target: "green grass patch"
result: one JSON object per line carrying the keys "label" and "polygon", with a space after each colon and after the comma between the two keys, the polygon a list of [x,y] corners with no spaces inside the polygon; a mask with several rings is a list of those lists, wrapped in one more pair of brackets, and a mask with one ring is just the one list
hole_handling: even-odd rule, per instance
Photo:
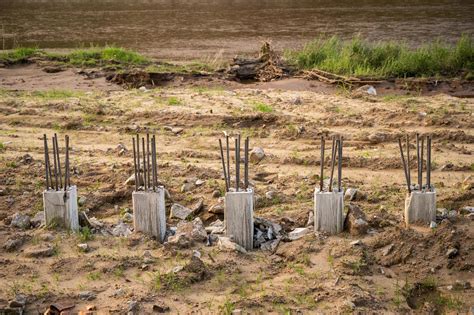
{"label": "green grass patch", "polygon": [[11,63],[11,64],[25,62],[28,58],[32,57],[37,54],[38,54],[39,50],[36,48],[18,48],[11,51],[5,52],[0,53],[0,62]]}
{"label": "green grass patch", "polygon": [[49,90],[47,91],[35,91],[30,94],[31,96],[48,100],[52,100],[63,99],[80,96],[82,94],[77,92],[65,90]]}
{"label": "green grass patch", "polygon": [[439,40],[424,44],[416,48],[410,47],[405,42],[369,42],[358,36],[349,41],[345,41],[336,36],[329,38],[319,38],[305,45],[303,49],[298,51],[288,51],[285,56],[300,69],[318,69],[342,75],[380,77],[420,77],[443,76],[452,77],[457,76],[464,71],[468,74],[474,72],[474,45],[473,38],[468,35],[462,35],[454,46]]}
{"label": "green grass patch", "polygon": [[254,110],[260,112],[265,113],[269,113],[273,112],[274,109],[269,105],[265,103],[257,101],[255,101],[254,103],[253,101],[253,106]]}
{"label": "green grass patch", "polygon": [[178,106],[182,104],[181,98],[180,100],[178,97],[169,97],[167,101],[167,104],[171,106]]}

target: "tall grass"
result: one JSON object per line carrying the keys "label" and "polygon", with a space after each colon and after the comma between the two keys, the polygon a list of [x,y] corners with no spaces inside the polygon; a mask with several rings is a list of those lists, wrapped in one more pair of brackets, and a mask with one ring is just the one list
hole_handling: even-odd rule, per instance
{"label": "tall grass", "polygon": [[385,77],[402,77],[443,76],[455,76],[466,70],[469,73],[474,71],[474,46],[473,39],[467,35],[462,35],[455,45],[450,45],[439,40],[414,48],[409,47],[405,42],[383,42],[371,43],[358,36],[349,41],[345,41],[337,37],[333,37],[326,39],[320,38],[308,43],[301,51],[288,51],[286,57],[302,69],[318,69],[343,75]]}
{"label": "tall grass", "polygon": [[36,48],[18,48],[14,50],[7,52],[1,52],[0,55],[0,62],[3,61],[3,62],[12,63],[20,63],[25,61],[29,58],[33,56],[38,53],[39,50]]}

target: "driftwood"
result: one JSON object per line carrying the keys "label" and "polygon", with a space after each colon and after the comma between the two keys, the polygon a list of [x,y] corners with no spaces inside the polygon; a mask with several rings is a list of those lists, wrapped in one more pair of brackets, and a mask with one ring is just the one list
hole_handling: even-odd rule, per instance
{"label": "driftwood", "polygon": [[281,58],[278,54],[273,51],[269,43],[265,41],[260,51],[259,57],[255,58],[249,58],[237,57],[233,59],[233,62],[227,72],[228,77],[241,81],[261,81],[266,82],[282,78],[289,75],[292,71],[292,70]]}
{"label": "driftwood", "polygon": [[302,77],[309,80],[318,80],[326,83],[333,84],[357,85],[373,84],[381,83],[384,81],[367,79],[362,79],[354,77],[348,77],[340,75],[335,74],[321,70],[317,69],[306,71],[303,72]]}

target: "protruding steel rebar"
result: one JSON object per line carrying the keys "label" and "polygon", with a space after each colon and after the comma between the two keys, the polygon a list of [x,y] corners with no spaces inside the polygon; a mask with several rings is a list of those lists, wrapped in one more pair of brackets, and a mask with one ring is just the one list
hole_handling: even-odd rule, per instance
{"label": "protruding steel rebar", "polygon": [[321,147],[320,166],[320,192],[324,191],[323,190],[324,171],[324,158],[325,152],[325,141],[324,136],[321,136]]}
{"label": "protruding steel rebar", "polygon": [[57,158],[56,160],[57,155],[56,154],[57,150],[54,135],[52,138],[53,147],[53,151],[54,169],[54,175],[55,181],[54,186],[55,190],[58,190],[58,179],[57,162]]}
{"label": "protruding steel rebar", "polygon": [[422,180],[423,175],[423,171],[424,157],[423,158],[424,152],[424,139],[422,136],[421,140],[420,157],[420,191],[424,190],[423,189]]}
{"label": "protruding steel rebar", "polygon": [[337,144],[335,137],[333,136],[332,142],[331,161],[331,171],[330,176],[329,186],[328,188],[330,193],[332,191],[333,179],[334,174],[335,160],[337,147],[336,142]]}
{"label": "protruding steel rebar", "polygon": [[224,180],[225,180],[226,192],[228,192],[229,191],[228,178],[226,166],[224,156],[223,150],[222,141],[223,140],[219,139],[219,143],[220,149],[221,158],[223,170]]}
{"label": "protruding steel rebar", "polygon": [[227,167],[227,185],[230,189],[231,186],[230,179],[230,153],[229,140],[229,136],[226,132],[225,134],[226,142],[226,149]]}
{"label": "protruding steel rebar", "polygon": [[247,190],[249,186],[249,143],[249,137],[246,137],[245,141],[244,150],[244,155],[245,153],[244,160],[244,167],[245,165],[244,172],[244,186],[245,190]]}
{"label": "protruding steel rebar", "polygon": [[339,150],[338,157],[338,192],[341,192],[342,190],[342,163],[343,145],[343,137],[341,136],[339,140],[338,149]]}
{"label": "protruding steel rebar", "polygon": [[138,189],[140,189],[140,184],[142,183],[141,172],[140,152],[140,141],[139,134],[136,135],[137,157],[137,167],[138,185]]}
{"label": "protruding steel rebar", "polygon": [[59,189],[61,189],[63,185],[62,184],[62,173],[60,160],[59,147],[58,143],[57,134],[54,134],[54,139],[56,146],[57,161],[59,182]]}
{"label": "protruding steel rebar", "polygon": [[135,191],[138,191],[139,183],[138,173],[137,169],[137,165],[136,144],[135,137],[132,137],[133,149],[133,156],[134,168],[135,186]]}
{"label": "protruding steel rebar", "polygon": [[46,191],[49,190],[50,185],[49,170],[49,163],[48,152],[47,137],[45,133],[43,138],[44,144],[44,149],[45,167],[45,177],[46,187]]}
{"label": "protruding steel rebar", "polygon": [[431,143],[432,141],[431,136],[427,136],[427,185],[427,190],[430,191],[431,191]]}
{"label": "protruding steel rebar", "polygon": [[147,175],[146,158],[146,152],[145,139],[146,138],[142,137],[142,142],[143,160],[143,177],[144,187],[144,191],[147,191]]}
{"label": "protruding steel rebar", "polygon": [[417,157],[417,167],[418,185],[418,190],[422,191],[421,190],[421,186],[422,182],[421,176],[420,159],[420,146],[419,135],[417,132],[416,137]]}
{"label": "protruding steel rebar", "polygon": [[403,166],[404,170],[404,172],[408,189],[409,193],[410,191],[410,187],[408,178],[407,167],[403,151],[401,139],[399,138],[398,140],[400,153]]}
{"label": "protruding steel rebar", "polygon": [[236,172],[236,191],[239,191],[240,181],[240,133],[237,138],[235,140],[235,146]]}
{"label": "protruding steel rebar", "polygon": [[69,186],[70,188],[70,179],[69,174],[70,176],[69,165],[69,137],[67,134],[65,137],[65,176],[64,181],[65,179],[64,186],[64,190],[66,191]]}
{"label": "protruding steel rebar", "polygon": [[153,191],[156,191],[157,185],[158,187],[157,180],[157,175],[158,177],[157,168],[157,163],[156,144],[156,139],[155,135],[153,135],[152,140],[152,159],[153,177]]}
{"label": "protruding steel rebar", "polygon": [[409,137],[407,134],[406,138],[407,156],[407,171],[408,179],[407,177],[408,184],[408,188],[409,194],[411,191],[411,177],[410,160],[410,150]]}
{"label": "protruding steel rebar", "polygon": [[151,180],[150,160],[150,142],[149,133],[147,133],[146,136],[146,154],[147,172],[147,184],[149,190],[151,186]]}

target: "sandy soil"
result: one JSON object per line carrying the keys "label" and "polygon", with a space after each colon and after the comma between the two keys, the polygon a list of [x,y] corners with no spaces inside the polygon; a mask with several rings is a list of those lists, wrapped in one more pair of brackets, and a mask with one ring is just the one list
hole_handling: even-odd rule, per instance
{"label": "sandy soil", "polygon": [[[356,311],[382,313],[466,313],[474,304],[474,290],[455,281],[473,283],[474,241],[474,224],[461,209],[474,203],[472,154],[474,147],[473,100],[457,98],[443,94],[426,96],[392,95],[355,97],[344,91],[331,88],[326,91],[303,89],[293,81],[294,89],[275,82],[270,85],[199,84],[158,88],[151,90],[126,90],[107,84],[103,78],[90,81],[71,72],[60,74],[74,79],[56,81],[40,88],[27,82],[30,77],[9,76],[9,69],[0,69],[0,142],[4,147],[0,152],[0,242],[3,247],[9,240],[19,239],[21,244],[14,250],[0,249],[0,303],[5,304],[18,293],[27,294],[27,313],[43,313],[51,303],[73,304],[75,313],[93,305],[100,313],[126,313],[132,301],[137,301],[137,312],[146,314],[165,306],[172,313],[229,313],[236,308],[251,313],[340,313]],[[22,230],[9,226],[13,213],[34,215],[42,209],[43,171],[42,135],[57,132],[62,140],[65,133],[71,137],[73,178],[86,202],[79,207],[109,226],[117,224],[125,208],[131,208],[132,187],[124,184],[132,172],[131,137],[135,132],[155,132],[158,141],[159,177],[170,193],[169,206],[174,202],[190,207],[203,198],[205,208],[198,214],[206,225],[223,216],[207,212],[218,200],[212,197],[214,189],[223,190],[217,140],[225,131],[251,136],[251,147],[261,146],[267,155],[260,163],[251,165],[250,174],[258,196],[255,215],[282,224],[286,232],[305,225],[312,207],[312,192],[319,179],[319,136],[340,134],[345,136],[343,186],[359,189],[359,198],[354,201],[366,214],[370,227],[369,234],[355,236],[347,232],[336,236],[308,235],[294,242],[281,242],[274,253],[256,250],[247,254],[223,251],[200,242],[184,249],[161,245],[137,232],[126,238],[95,234],[90,238],[44,227]],[[403,225],[402,213],[406,191],[396,138],[408,132],[413,137],[416,132],[433,134],[433,181],[438,193],[438,207],[456,211],[432,230],[426,227],[407,230]],[[31,258],[31,250],[49,245],[55,249],[50,257]],[[181,192],[182,183],[191,178],[203,179],[206,183],[187,192]],[[273,109],[268,113],[258,112],[254,106],[264,103]],[[93,291],[95,299],[83,301],[79,293]],[[91,249],[87,252],[79,251],[77,244],[86,242]],[[121,142],[129,151],[120,155],[117,147]],[[169,273],[175,266],[186,266],[183,272]],[[201,261],[191,258],[195,249],[201,253]],[[167,126],[184,128],[176,135]],[[448,258],[446,252],[453,247],[457,254]],[[271,200],[265,197],[267,191],[277,192]],[[23,78],[26,85],[8,85]],[[171,219],[168,225],[176,226],[177,220]]]}

